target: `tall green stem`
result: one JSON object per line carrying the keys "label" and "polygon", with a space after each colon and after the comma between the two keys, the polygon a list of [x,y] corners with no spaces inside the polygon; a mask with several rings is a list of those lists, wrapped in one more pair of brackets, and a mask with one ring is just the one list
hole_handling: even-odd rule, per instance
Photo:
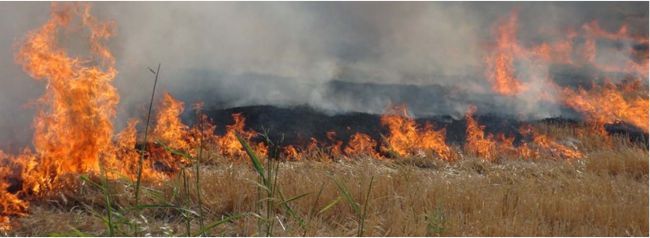
{"label": "tall green stem", "polygon": [[142,175],[144,159],[144,154],[146,153],[148,144],[148,129],[150,124],[150,120],[155,93],[161,65],[159,64],[156,71],[150,70],[151,72],[155,74],[155,78],[153,88],[151,95],[148,111],[146,123],[144,135],[144,142],[143,150],[140,157],[138,164],[137,176],[135,192],[135,203],[136,207],[139,206],[140,190]]}

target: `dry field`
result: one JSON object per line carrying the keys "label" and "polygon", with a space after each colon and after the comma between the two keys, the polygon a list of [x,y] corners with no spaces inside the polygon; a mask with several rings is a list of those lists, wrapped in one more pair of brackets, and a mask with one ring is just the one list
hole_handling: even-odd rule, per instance
{"label": "dry field", "polygon": [[[535,160],[504,158],[491,162],[468,156],[457,161],[448,162],[430,158],[406,158],[378,160],[369,158],[344,159],[337,161],[264,162],[266,183],[249,162],[235,162],[221,157],[202,162],[200,168],[200,202],[195,188],[196,176],[193,166],[169,180],[146,184],[142,200],[145,205],[134,209],[133,184],[127,180],[107,181],[100,178],[81,179],[77,177],[69,178],[75,189],[53,192],[49,198],[31,202],[31,215],[14,220],[18,225],[6,235],[12,236],[91,235],[127,235],[179,236],[204,234],[212,236],[353,236],[357,235],[372,236],[648,236],[648,149],[616,138],[603,139],[582,137],[582,141],[590,143],[584,159],[572,160],[539,159]],[[546,127],[557,135],[565,136],[569,128]],[[105,204],[111,204],[109,218]]]}
{"label": "dry field", "polygon": [[[115,22],[94,17],[89,4],[54,4],[49,19],[20,38],[15,36],[14,62],[30,77],[43,83],[44,94],[37,99],[15,103],[36,106],[31,144],[20,150],[0,151],[0,236],[444,236],[648,236],[648,147],[625,136],[608,134],[606,125],[626,126],[618,131],[643,133],[647,142],[648,122],[648,35],[635,33],[635,27],[622,24],[617,30],[601,28],[596,19],[563,30],[541,29],[538,35],[519,38],[517,7],[493,23],[491,39],[476,41],[481,57],[485,67],[463,66],[456,76],[474,78],[475,69],[485,69],[485,82],[460,81],[441,88],[452,93],[443,102],[458,111],[461,104],[467,106],[464,121],[440,129],[412,118],[406,105],[388,105],[381,117],[356,123],[381,123],[373,138],[362,130],[338,139],[335,130],[315,133],[306,126],[291,130],[326,138],[301,138],[301,143],[282,145],[285,141],[271,141],[267,128],[246,127],[244,114],[232,113],[233,124],[213,123],[203,111],[203,103],[186,104],[168,93],[156,94],[160,69],[146,68],[140,58],[115,58],[108,45],[123,46],[108,40],[115,34]],[[287,61],[288,67],[266,66],[266,59],[295,55],[303,48],[279,47],[290,53],[272,54],[254,40],[255,47],[232,54],[220,51],[221,47],[204,49],[191,41],[180,49],[169,49],[174,55],[199,48],[202,56],[222,55],[238,70],[193,66],[200,72],[217,72],[216,78],[232,75],[267,77],[292,80],[307,76],[318,80],[297,88],[334,84],[348,68],[348,58],[333,65],[321,64],[320,50],[307,50],[305,56],[317,52],[316,68],[299,73],[303,60],[313,60],[311,56]],[[131,68],[151,71],[152,89],[133,85],[134,93],[151,94],[147,114],[130,119],[128,125],[117,133],[116,116],[120,103],[137,103],[129,93],[122,95],[113,82],[119,72]],[[507,125],[508,131],[488,132],[475,114],[488,112],[528,118],[534,106],[568,108],[581,116],[580,123],[522,122]],[[410,78],[433,78],[431,86],[442,86],[437,68],[429,65],[431,51],[424,57],[413,58],[426,64],[426,73],[404,71],[378,60],[382,68],[366,67],[364,61],[355,62],[349,69],[372,72],[358,78],[396,72],[405,90],[411,90]],[[319,91],[304,91],[305,101],[277,99],[295,105],[329,98]],[[237,104],[255,102],[257,97],[226,99],[239,93],[235,86],[223,99]],[[382,96],[369,102],[401,101],[402,94],[376,92]],[[186,125],[180,118],[189,107],[196,113],[194,125]],[[190,85],[166,75],[166,67],[162,77],[172,85]],[[419,104],[436,101],[410,92]],[[237,55],[256,60],[250,65],[231,57]],[[369,47],[371,57],[384,48],[381,39],[377,48]],[[491,107],[512,107],[518,112],[504,113]],[[236,45],[249,36],[236,34]],[[138,48],[135,55],[156,53]],[[272,98],[283,93],[270,87]],[[124,69],[117,69],[124,62],[135,62]],[[598,60],[613,53],[611,62]],[[301,34],[286,34],[303,42]],[[71,38],[79,33],[86,40],[82,41]],[[252,84],[250,92],[264,91]],[[293,97],[296,90],[290,88],[286,96]],[[277,124],[292,125],[277,117]],[[553,71],[567,67],[568,74]],[[315,128],[332,129],[315,122]],[[171,24],[174,32],[185,28]],[[258,51],[270,56],[249,55]],[[208,98],[222,93],[215,89]],[[121,50],[115,56],[129,56]],[[226,131],[217,134],[217,125]],[[199,85],[204,90],[212,83]]]}

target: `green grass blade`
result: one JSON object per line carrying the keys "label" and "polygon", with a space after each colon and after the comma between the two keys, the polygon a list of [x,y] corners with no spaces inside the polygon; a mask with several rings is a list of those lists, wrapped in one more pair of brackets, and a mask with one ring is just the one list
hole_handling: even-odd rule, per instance
{"label": "green grass blade", "polygon": [[319,191],[316,196],[316,198],[309,211],[308,216],[308,220],[302,235],[303,237],[306,236],[307,236],[307,229],[311,227],[311,222],[314,215],[315,209],[320,199],[320,197],[324,189],[325,183],[322,183],[320,187]]}
{"label": "green grass blade", "polygon": [[[286,202],[282,202],[282,204],[285,209],[292,217],[298,221],[302,229],[303,228],[305,227],[304,221],[291,207],[285,199],[283,194],[280,189],[278,192],[281,200]],[[297,199],[304,196],[300,195],[299,195],[296,199]]]}
{"label": "green grass blade", "polygon": [[52,233],[48,234],[48,236],[53,237],[92,237],[93,235],[85,233],[73,227],[70,227],[71,230],[69,232],[59,233]]}
{"label": "green grass blade", "polygon": [[265,175],[265,171],[263,166],[262,164],[255,153],[247,142],[242,138],[241,138],[239,134],[236,134],[236,136],[240,143],[241,143],[252,162],[255,170],[263,180],[264,184],[268,185],[266,186],[268,187],[269,182]]}
{"label": "green grass blade", "polygon": [[310,194],[312,193],[310,192],[305,193],[300,195],[295,196],[284,201],[281,203],[289,203],[295,200],[297,200]]}
{"label": "green grass blade", "polygon": [[104,187],[101,184],[97,183],[90,178],[89,176],[84,174],[85,175],[80,175],[80,179],[101,190],[104,191]]}
{"label": "green grass blade", "polygon": [[359,237],[363,236],[365,222],[367,213],[368,203],[374,180],[374,176],[372,176],[370,181],[366,196],[364,203],[363,213],[362,214],[360,218],[360,227],[358,235]]}
{"label": "green grass blade", "polygon": [[254,184],[259,188],[263,190],[268,193],[271,193],[272,192],[270,188],[263,184],[256,181],[253,181],[253,185]]}
{"label": "green grass blade", "polygon": [[174,149],[168,146],[164,143],[160,141],[156,141],[155,144],[160,145],[164,150],[169,152],[175,155],[181,156],[191,160],[194,159],[190,154],[184,151]]}
{"label": "green grass blade", "polygon": [[361,211],[358,204],[354,200],[350,193],[347,191],[349,191],[346,186],[334,178],[332,178],[337,186],[342,195],[346,200],[358,216],[362,215],[361,214]]}
{"label": "green grass blade", "polygon": [[338,197],[331,202],[325,206],[320,210],[319,211],[317,214],[321,214],[328,210],[339,202],[343,198],[340,196]]}

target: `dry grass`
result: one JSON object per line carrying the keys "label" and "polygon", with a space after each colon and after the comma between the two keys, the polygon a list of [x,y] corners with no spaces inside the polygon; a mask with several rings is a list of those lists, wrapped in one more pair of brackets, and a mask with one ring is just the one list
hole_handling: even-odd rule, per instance
{"label": "dry grass", "polygon": [[[363,201],[371,178],[375,177],[370,195],[364,235],[377,236],[648,236],[648,150],[620,141],[604,146],[590,148],[585,159],[572,161],[558,160],[502,160],[495,162],[485,162],[471,157],[454,162],[445,162],[423,158],[409,158],[379,161],[365,158],[335,162],[300,161],[280,163],[277,185],[287,198],[306,193],[310,194],[288,203],[304,221],[304,227],[281,206],[276,206],[273,212],[273,236],[355,236],[360,224],[352,208],[342,199],[328,209],[322,210],[342,195],[333,180],[343,182],[355,201]],[[226,160],[218,160],[201,168],[201,189],[204,217],[208,224],[230,214],[248,214],[240,218],[211,229],[209,235],[247,236],[266,235],[259,227],[259,218],[249,214],[261,212],[257,203],[261,199],[257,175],[248,163],[233,163]],[[48,200],[32,203],[30,216],[17,219],[19,226],[6,235],[32,236],[89,234],[94,235],[106,235],[106,227],[101,217],[105,208],[102,192],[86,184],[71,192],[61,192]],[[138,222],[143,235],[185,235],[186,223],[182,212],[176,209],[145,209],[142,216],[132,216],[131,222]],[[156,204],[163,202],[180,206],[186,202],[178,192],[183,186],[181,179],[176,178],[163,183],[146,185],[160,194],[144,192],[143,203]],[[116,210],[134,203],[132,184],[122,181],[112,181],[111,186]],[[195,233],[198,229],[198,219],[192,219],[189,224]],[[196,191],[191,191],[192,204],[196,204]],[[562,129],[556,129],[555,133],[563,133]]]}

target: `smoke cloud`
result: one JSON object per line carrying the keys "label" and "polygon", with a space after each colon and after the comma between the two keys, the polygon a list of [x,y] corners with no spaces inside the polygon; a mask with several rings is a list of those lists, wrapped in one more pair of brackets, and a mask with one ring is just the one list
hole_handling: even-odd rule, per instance
{"label": "smoke cloud", "polygon": [[[523,42],[540,42],[563,37],[567,28],[578,28],[585,23],[596,19],[604,29],[615,31],[626,22],[631,33],[648,36],[648,3],[638,2],[524,3],[416,2],[392,3],[330,2],[326,3],[246,2],[239,3],[225,2],[103,2],[93,4],[92,11],[100,20],[115,20],[118,32],[109,44],[117,60],[118,75],[115,82],[122,97],[118,111],[118,128],[130,117],[142,117],[154,79],[147,69],[162,64],[159,92],[168,91],[187,103],[203,101],[209,109],[264,104],[284,106],[307,105],[331,113],[351,111],[381,113],[388,103],[406,102],[415,115],[445,114],[459,117],[470,103],[489,111],[535,118],[563,115],[564,111],[556,105],[547,105],[535,100],[541,92],[547,91],[541,83],[529,94],[513,99],[494,95],[485,79],[484,59],[487,47],[493,42],[493,25],[514,9],[519,12],[518,38]],[[30,3],[2,2],[0,7],[0,67],[2,74],[0,92],[0,145],[29,142],[33,112],[32,103],[43,91],[43,82],[31,80],[14,61],[14,54],[24,34],[48,20],[49,3]],[[524,74],[548,74],[549,68],[523,64],[516,67]],[[631,56],[614,50],[602,60],[619,61]]]}

